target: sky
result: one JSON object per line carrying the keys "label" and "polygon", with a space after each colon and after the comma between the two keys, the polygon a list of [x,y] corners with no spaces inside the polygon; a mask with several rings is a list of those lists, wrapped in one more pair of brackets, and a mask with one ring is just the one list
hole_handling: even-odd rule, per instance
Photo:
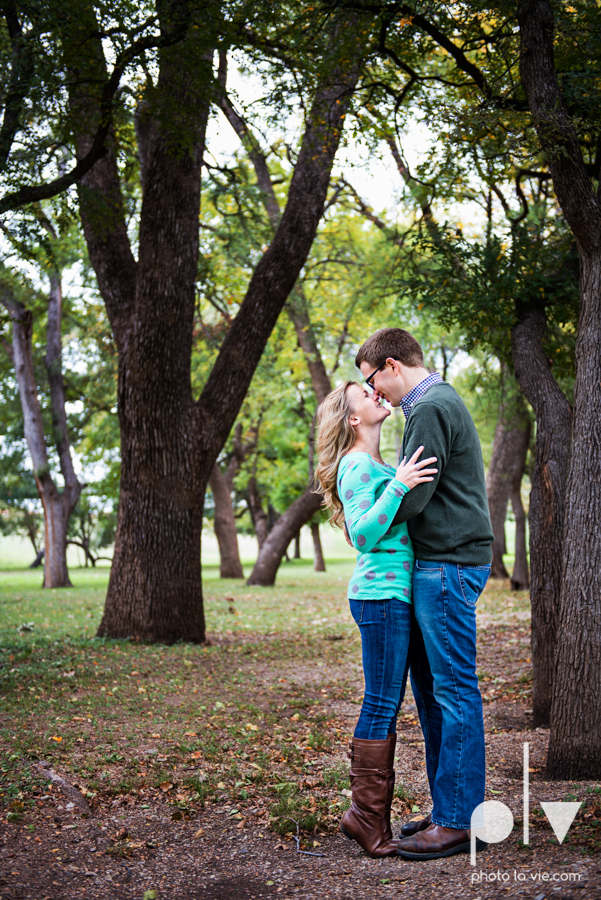
{"label": "sky", "polygon": [[[403,221],[407,214],[402,201],[402,180],[386,144],[382,141],[379,153],[371,151],[364,142],[356,140],[347,133],[335,160],[333,176],[343,174],[365,201],[379,214],[388,213],[388,221]],[[235,54],[229,61],[227,89],[236,109],[245,117],[249,111],[262,109],[265,88],[260,77],[243,73],[237,68]],[[217,162],[225,166],[239,146],[238,138],[223,113],[219,112],[210,118],[207,133],[207,148]],[[411,172],[415,171],[436,138],[417,114],[402,141],[402,152]],[[444,218],[456,219],[469,229],[480,231],[483,223],[483,211],[476,203],[447,206]],[[264,130],[265,139],[271,143],[280,137],[293,144],[299,140],[302,123],[300,112],[298,117],[291,116],[278,120],[279,129]]]}

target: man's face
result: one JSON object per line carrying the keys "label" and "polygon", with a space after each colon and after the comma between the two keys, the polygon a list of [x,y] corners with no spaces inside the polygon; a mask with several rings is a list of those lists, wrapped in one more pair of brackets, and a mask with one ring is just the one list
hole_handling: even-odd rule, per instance
{"label": "man's face", "polygon": [[[403,370],[403,366],[396,360],[389,358],[383,366],[378,370],[370,381],[370,384],[378,395],[389,402],[394,407],[398,407],[402,398],[407,392]],[[375,366],[364,361],[359,365],[364,378],[368,378],[374,371]]]}

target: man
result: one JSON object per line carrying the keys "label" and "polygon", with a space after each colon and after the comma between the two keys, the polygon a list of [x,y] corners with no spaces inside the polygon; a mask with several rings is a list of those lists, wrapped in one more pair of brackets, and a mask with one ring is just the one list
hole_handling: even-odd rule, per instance
{"label": "man", "polygon": [[394,521],[407,521],[414,549],[413,600],[416,625],[411,651],[411,681],[425,740],[427,772],[433,801],[432,814],[418,823],[409,823],[403,827],[397,853],[406,859],[434,859],[470,850],[469,832],[473,810],[484,800],[485,776],[485,752],[482,704],[476,673],[476,602],[489,577],[493,536],[488,507],[483,462],[478,436],[469,412],[453,387],[425,369],[420,344],[403,329],[389,328],[375,332],[360,349],[355,360],[369,386],[392,405],[402,407],[406,420],[401,456],[407,458],[423,444],[423,458],[437,456],[438,476],[408,492]]}

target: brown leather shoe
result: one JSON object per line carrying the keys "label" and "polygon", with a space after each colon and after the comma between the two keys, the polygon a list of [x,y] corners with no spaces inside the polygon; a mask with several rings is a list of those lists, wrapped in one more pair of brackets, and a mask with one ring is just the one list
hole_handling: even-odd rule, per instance
{"label": "brown leather shoe", "polygon": [[[450,828],[434,824],[430,824],[426,829],[400,841],[398,847],[398,853],[402,858],[414,860],[419,859],[427,860],[450,856],[462,852],[470,852],[470,840],[469,831]],[[483,849],[486,845],[480,841],[476,841],[476,849]]]}
{"label": "brown leather shoe", "polygon": [[410,837],[421,831],[422,831],[429,827],[432,823],[431,814],[420,820],[407,822],[401,827],[400,834],[400,838]]}
{"label": "brown leather shoe", "polygon": [[385,740],[366,740],[353,738],[350,747],[351,766],[350,773],[352,796],[352,804],[349,810],[344,813],[341,823],[341,831],[347,837],[356,841],[373,859],[396,855],[399,842],[392,838],[390,826],[390,808],[394,787],[393,775],[395,771],[389,766],[389,762],[394,756],[395,735]]}

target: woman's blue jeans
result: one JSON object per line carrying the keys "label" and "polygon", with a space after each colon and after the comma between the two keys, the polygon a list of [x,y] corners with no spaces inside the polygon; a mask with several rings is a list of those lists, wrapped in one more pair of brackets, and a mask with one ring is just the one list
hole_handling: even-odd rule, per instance
{"label": "woman's blue jeans", "polygon": [[425,741],[427,772],[433,801],[432,820],[435,824],[460,829],[470,829],[472,811],[484,800],[485,782],[485,748],[482,703],[476,671],[476,603],[490,575],[490,566],[460,566],[442,562],[416,560],[413,576],[413,597],[415,620],[410,649],[411,682]]}
{"label": "woman's blue jeans", "polygon": [[365,692],[361,711],[354,734],[356,739],[384,740],[391,734],[396,733],[396,720],[404,695],[408,669],[408,655],[411,632],[412,614],[411,604],[399,599],[392,598],[381,600],[364,600],[350,599],[350,611],[361,632]]}

